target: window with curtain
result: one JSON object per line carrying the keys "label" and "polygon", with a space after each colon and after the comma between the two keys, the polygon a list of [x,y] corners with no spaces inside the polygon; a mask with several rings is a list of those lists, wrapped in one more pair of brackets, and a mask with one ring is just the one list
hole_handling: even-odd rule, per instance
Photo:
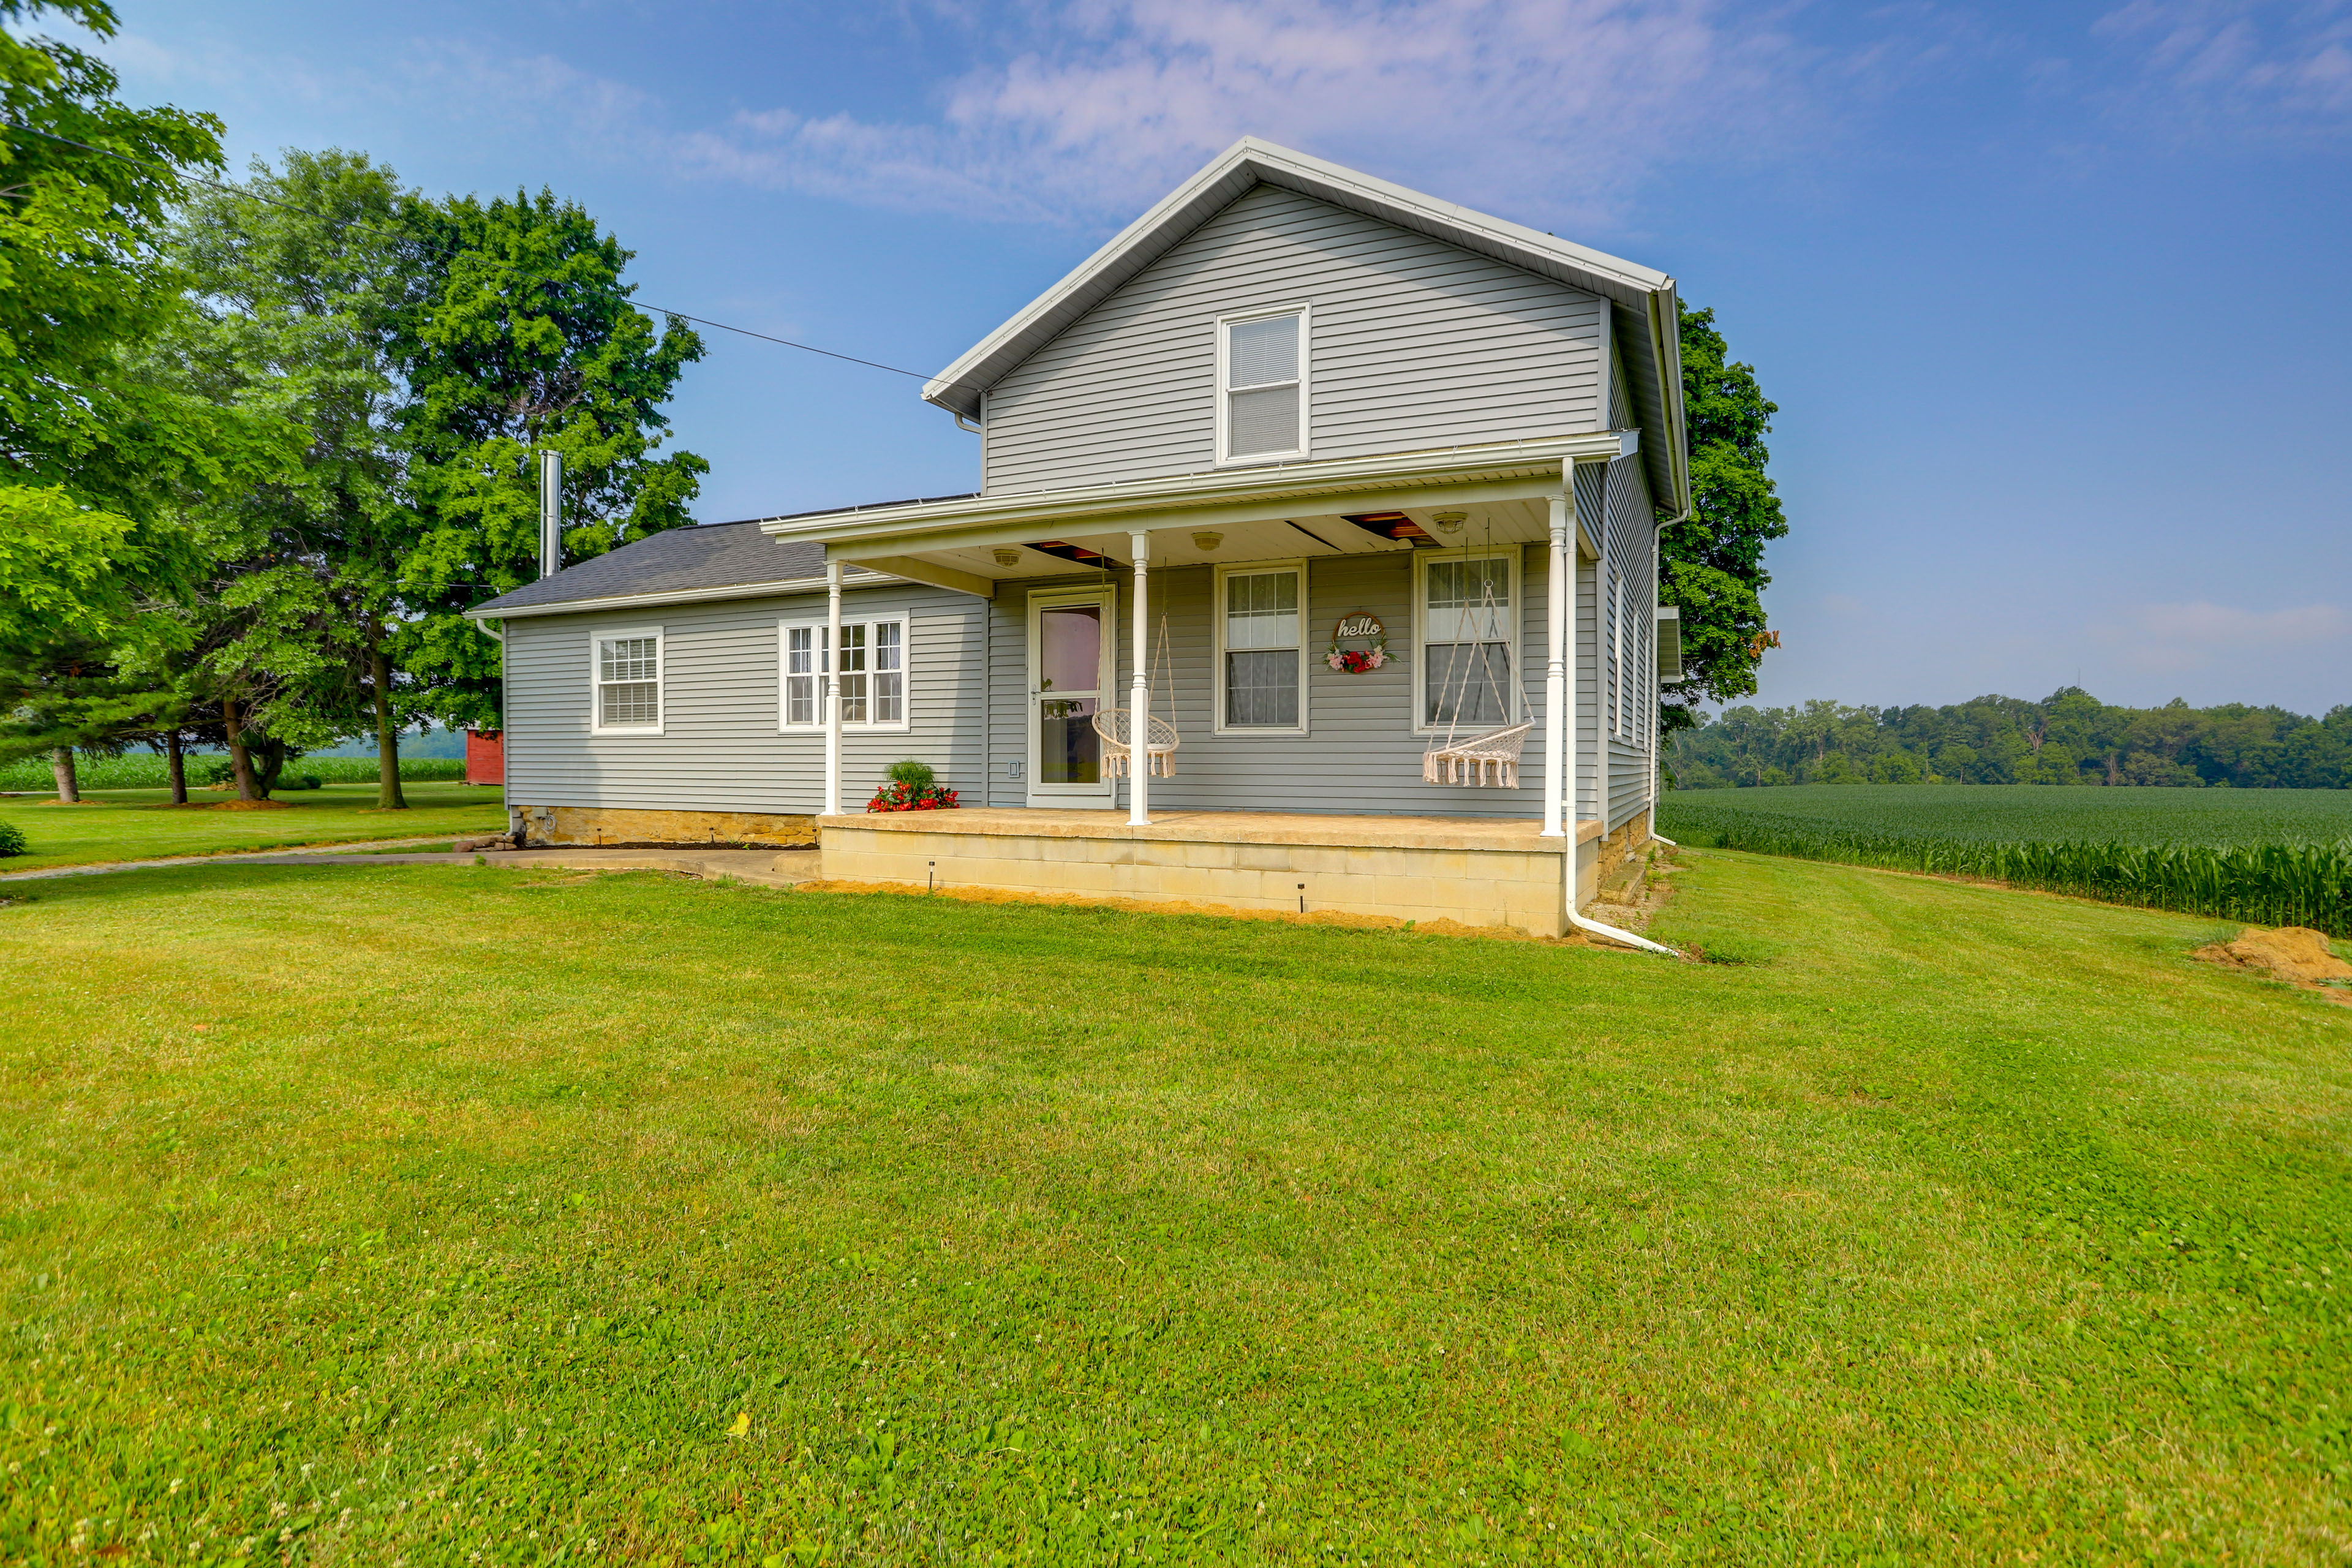
{"label": "window with curtain", "polygon": [[1305,450],[1305,312],[1296,311],[1222,323],[1223,457],[1228,459],[1293,455]]}
{"label": "window with curtain", "polygon": [[1229,729],[1298,729],[1301,725],[1306,653],[1301,621],[1302,570],[1289,568],[1232,572],[1221,574],[1223,727]]}
{"label": "window with curtain", "polygon": [[1509,556],[1431,558],[1423,563],[1423,599],[1421,616],[1423,725],[1501,725],[1514,720],[1518,706],[1513,691],[1514,573]]}
{"label": "window with curtain", "polygon": [[[879,728],[905,727],[907,721],[907,624],[903,618],[843,621],[840,681],[844,727]],[[787,624],[782,626],[782,728],[823,728],[821,678],[828,667],[826,624]]]}

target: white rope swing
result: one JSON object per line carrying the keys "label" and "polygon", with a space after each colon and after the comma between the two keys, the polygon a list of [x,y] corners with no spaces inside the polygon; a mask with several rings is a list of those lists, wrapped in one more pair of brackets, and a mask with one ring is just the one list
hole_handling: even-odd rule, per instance
{"label": "white rope swing", "polygon": [[[1468,628],[1471,637],[1454,642],[1461,668],[1461,681],[1447,707],[1448,730],[1443,741],[1433,742],[1423,754],[1423,780],[1427,784],[1519,788],[1518,764],[1532,720],[1458,740],[1456,734],[1474,663],[1481,668],[1498,712],[1507,715],[1514,706],[1497,679],[1485,646],[1493,641],[1509,646],[1496,604],[1493,574],[1481,572],[1480,624]],[[1465,537],[1462,563],[1466,567],[1471,558]]]}
{"label": "white rope swing", "polygon": [[[1169,621],[1163,614],[1147,688],[1146,743],[1149,774],[1157,778],[1175,775],[1173,754],[1181,739],[1172,719],[1175,710],[1171,674],[1171,719],[1164,721],[1150,711],[1156,704],[1156,691],[1162,664],[1169,661]],[[1128,708],[1098,709],[1092,720],[1093,729],[1105,743],[1104,769],[1108,778],[1129,777],[1132,751],[1132,717]]]}

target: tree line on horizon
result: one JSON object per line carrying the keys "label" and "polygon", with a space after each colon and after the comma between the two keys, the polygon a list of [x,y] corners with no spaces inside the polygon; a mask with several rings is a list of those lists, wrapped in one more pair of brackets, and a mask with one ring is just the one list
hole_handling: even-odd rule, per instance
{"label": "tree line on horizon", "polygon": [[[628,252],[579,205],[544,191],[495,199],[421,194],[362,153],[289,151],[236,183],[220,181],[222,122],[207,113],[124,105],[105,63],[66,42],[0,29],[0,760],[50,754],[61,797],[75,798],[74,753],[151,745],[171,756],[175,797],[185,799],[183,749],[225,750],[240,797],[264,798],[289,758],[372,731],[380,753],[379,806],[402,807],[397,741],[404,727],[496,722],[499,648],[461,612],[537,575],[539,450],[562,453],[566,563],[684,524],[707,463],[688,451],[664,453],[664,404],[702,343],[683,320],[656,321],[629,303]],[[16,25],[50,12],[109,37],[116,18],[103,0],[0,0],[0,21]]]}
{"label": "tree line on horizon", "polygon": [[2039,701],[1994,695],[1947,706],[1852,706],[1822,700],[1780,708],[1733,707],[1674,737],[1666,764],[1675,788],[1693,790],[1811,784],[2012,784],[2265,788],[2352,788],[2352,706],[2338,705],[2318,719],[2275,707],[2227,704],[2197,710],[2178,698],[2160,707],[2139,709],[2105,704],[2080,688],[2069,686]]}

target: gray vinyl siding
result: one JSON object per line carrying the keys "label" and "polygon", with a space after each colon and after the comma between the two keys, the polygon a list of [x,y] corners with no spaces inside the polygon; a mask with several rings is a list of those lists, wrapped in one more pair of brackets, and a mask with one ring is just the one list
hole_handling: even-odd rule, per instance
{"label": "gray vinyl siding", "polygon": [[[509,619],[506,636],[506,735],[509,802],[518,805],[801,814],[823,807],[823,731],[779,731],[780,620],[824,620],[827,600],[818,594]],[[845,731],[843,798],[852,810],[862,805],[891,763],[911,755],[929,761],[951,788],[982,786],[982,649],[983,601],[929,587],[854,591],[845,596],[845,619],[908,616],[908,730],[889,731]],[[663,733],[656,735],[593,735],[590,650],[598,631],[653,627],[663,632]]]}
{"label": "gray vinyl siding", "polygon": [[1606,411],[1607,308],[1597,297],[1370,216],[1263,184],[1234,202],[989,389],[983,447],[983,489],[998,493],[1173,476],[1215,465],[1215,321],[1221,314],[1309,303],[1310,456],[1318,460],[1600,429]]}
{"label": "gray vinyl siding", "polygon": [[[1307,563],[1307,733],[1216,734],[1212,567],[1187,567],[1150,574],[1150,639],[1156,647],[1162,616],[1167,617],[1171,654],[1157,688],[1157,714],[1174,719],[1181,736],[1174,778],[1151,778],[1149,799],[1157,809],[1539,817],[1544,790],[1542,718],[1546,625],[1546,549],[1523,549],[1517,673],[1524,715],[1537,721],[1523,750],[1518,790],[1427,784],[1421,778],[1422,757],[1433,738],[1413,730],[1420,676],[1414,655],[1410,555],[1322,557]],[[993,688],[989,803],[1001,805],[1027,805],[1027,782],[1011,779],[1008,763],[1030,772],[1026,649],[1028,594],[1080,585],[1065,580],[1005,585],[993,602]],[[1354,676],[1332,670],[1321,661],[1332,626],[1342,616],[1361,611],[1378,616],[1388,629],[1390,660],[1379,670]],[[1118,686],[1105,705],[1125,706],[1131,675],[1131,580],[1118,584]],[[1038,799],[1041,805],[1086,805],[1086,799]],[[1095,805],[1126,804],[1125,785]]]}
{"label": "gray vinyl siding", "polygon": [[[1637,457],[1609,463],[1605,508],[1605,551],[1623,581],[1623,667],[1613,672],[1623,710],[1623,733],[1610,732],[1607,826],[1612,830],[1646,808],[1651,795],[1655,724],[1654,526],[1648,485],[1642,463]],[[1603,603],[1596,625],[1607,648],[1614,605]]]}

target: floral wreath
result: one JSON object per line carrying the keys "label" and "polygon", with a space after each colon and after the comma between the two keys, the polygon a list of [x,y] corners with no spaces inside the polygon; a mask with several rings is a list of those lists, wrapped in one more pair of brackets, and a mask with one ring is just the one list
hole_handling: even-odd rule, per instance
{"label": "floral wreath", "polygon": [[[1343,616],[1335,625],[1333,635],[1324,658],[1327,665],[1332,669],[1353,675],[1379,669],[1387,660],[1387,637],[1384,626],[1377,617],[1364,611]],[[1342,648],[1342,637],[1369,638],[1370,647]]]}

